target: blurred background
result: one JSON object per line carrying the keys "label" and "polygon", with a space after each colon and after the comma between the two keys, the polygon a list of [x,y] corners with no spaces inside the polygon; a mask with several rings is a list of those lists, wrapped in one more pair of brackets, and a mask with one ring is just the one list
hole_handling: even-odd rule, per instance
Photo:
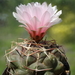
{"label": "blurred background", "polygon": [[[48,40],[56,40],[56,41],[58,44],[63,46],[65,50],[67,58],[71,68],[71,75],[75,75],[75,49],[74,51],[75,47],[75,0],[46,0],[47,4],[48,3],[52,3],[53,7],[55,5],[57,5],[58,10],[62,10],[63,12],[61,16],[60,17],[62,18],[62,22],[61,23],[56,25],[49,29],[45,37]],[[20,4],[26,4],[32,2],[36,2],[36,1],[41,3],[45,1],[45,0],[0,0],[0,75],[2,75],[2,73],[6,67],[6,64],[4,56],[5,52],[5,50],[8,50],[11,46],[11,42],[13,41],[17,41],[18,38],[29,38],[29,36],[25,29],[23,28],[21,28],[19,27],[20,23],[18,23],[14,17],[13,18],[12,12],[15,11],[15,7],[19,5]]]}

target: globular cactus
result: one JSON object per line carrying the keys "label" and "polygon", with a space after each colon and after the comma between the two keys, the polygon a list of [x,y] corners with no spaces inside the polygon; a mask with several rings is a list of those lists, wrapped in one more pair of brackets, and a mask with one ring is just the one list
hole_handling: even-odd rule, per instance
{"label": "globular cactus", "polygon": [[45,35],[47,30],[53,25],[61,22],[61,18],[58,17],[62,14],[62,10],[58,11],[57,8],[57,6],[52,6],[51,2],[49,5],[45,2],[44,2],[41,4],[37,2],[33,2],[31,3],[26,4],[28,5],[24,5],[22,4],[17,7],[16,8],[16,12],[13,12],[13,15],[16,19],[17,20],[24,25],[20,25],[20,26],[25,28],[28,32],[30,34],[31,40],[27,40],[25,39],[21,42],[14,42],[14,43],[13,47],[12,45],[10,51],[5,54],[7,61],[7,67],[4,72],[3,75],[70,75],[70,70],[69,65],[67,61],[65,53],[63,49],[60,49],[60,46],[57,45],[55,41],[50,41],[42,40]]}
{"label": "globular cactus", "polygon": [[7,69],[5,73],[8,73],[6,74],[2,74],[5,75],[70,75],[69,66],[67,62],[67,61],[63,48],[61,51],[60,46],[59,46],[54,42],[56,41],[41,41],[38,43],[37,43],[34,41],[33,40],[29,41],[24,39],[23,42],[14,42],[15,45],[12,46],[10,50],[10,52],[6,53],[5,57],[6,55],[7,65]]}

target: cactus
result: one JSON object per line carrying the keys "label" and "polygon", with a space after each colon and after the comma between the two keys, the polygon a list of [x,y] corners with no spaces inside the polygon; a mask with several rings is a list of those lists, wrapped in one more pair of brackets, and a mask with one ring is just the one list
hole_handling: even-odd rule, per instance
{"label": "cactus", "polygon": [[[43,41],[43,40],[38,43],[34,42],[36,41],[24,39],[23,42],[14,42],[9,51],[10,52],[7,52],[5,56],[6,56],[7,66],[7,68],[6,73],[9,73],[7,74],[2,74],[5,75],[70,75],[69,67],[68,63],[67,62],[66,56],[64,51],[61,47],[57,45],[55,41],[51,40],[53,41]],[[67,63],[67,66],[64,65],[66,65]]]}
{"label": "cactus", "polygon": [[57,10],[56,6],[51,7],[53,6],[50,3],[48,6],[46,2],[45,2],[41,4],[37,2],[31,2],[33,3],[28,3],[26,7],[26,5],[22,5],[22,4],[17,7],[16,8],[16,12],[13,12],[13,16],[21,23],[22,23],[21,27],[23,27],[27,30],[30,35],[31,39],[30,40],[28,39],[22,39],[22,40],[17,42],[13,42],[13,43],[10,50],[5,53],[7,63],[7,67],[4,72],[3,75],[70,75],[70,68],[68,63],[67,60],[65,53],[61,46],[58,46],[55,40],[48,41],[44,40],[42,40],[45,35],[47,30],[53,25],[58,23],[61,22],[61,18],[58,17],[62,14],[62,11],[57,12]]}

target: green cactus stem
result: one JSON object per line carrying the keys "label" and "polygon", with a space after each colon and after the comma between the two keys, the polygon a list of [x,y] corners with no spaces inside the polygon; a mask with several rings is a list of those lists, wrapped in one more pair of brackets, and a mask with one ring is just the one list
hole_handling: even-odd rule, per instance
{"label": "green cactus stem", "polygon": [[[37,44],[34,40],[30,40],[24,39],[22,41],[18,42],[14,42],[9,51],[6,51],[6,55],[5,53],[7,64],[7,68],[4,72],[3,75],[6,74],[4,75],[8,75],[5,73],[8,73],[10,75],[63,75],[61,74],[66,75],[70,75],[69,64],[68,64],[64,50],[62,50],[62,48],[56,44],[56,42],[52,40],[53,41],[43,41],[43,40],[38,43]],[[65,68],[68,67],[67,69]],[[66,64],[67,62],[67,66]],[[68,70],[68,74],[67,72]],[[11,70],[8,70],[9,69]]]}

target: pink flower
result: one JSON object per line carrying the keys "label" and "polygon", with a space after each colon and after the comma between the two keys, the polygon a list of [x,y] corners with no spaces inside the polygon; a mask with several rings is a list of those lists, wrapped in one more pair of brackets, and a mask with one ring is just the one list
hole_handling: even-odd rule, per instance
{"label": "pink flower", "polygon": [[23,24],[23,28],[24,26],[25,28],[29,33],[32,39],[36,41],[37,43],[38,41],[39,43],[40,39],[41,41],[44,36],[46,32],[51,26],[60,22],[61,22],[61,19],[59,17],[62,13],[61,9],[58,13],[57,11],[57,7],[55,6],[51,7],[53,6],[50,4],[48,6],[46,2],[45,2],[41,4],[37,2],[33,3],[34,2],[30,3],[26,4],[28,5],[22,5],[22,4],[17,7],[16,8],[16,12],[17,13],[13,12],[13,16],[21,23]]}

